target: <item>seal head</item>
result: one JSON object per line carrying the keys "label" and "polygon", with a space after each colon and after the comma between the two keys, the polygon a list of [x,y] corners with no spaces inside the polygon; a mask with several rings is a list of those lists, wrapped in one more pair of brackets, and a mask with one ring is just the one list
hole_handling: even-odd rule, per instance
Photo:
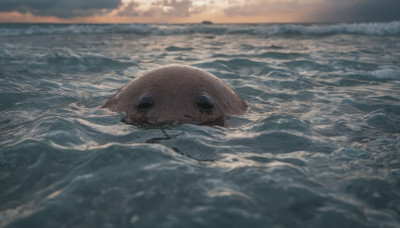
{"label": "seal head", "polygon": [[136,122],[141,122],[153,124],[176,123],[211,124],[221,124],[226,116],[243,114],[248,108],[247,104],[224,82],[212,74],[198,68],[180,65],[169,65],[145,72],[140,76],[130,82],[123,87],[102,106],[102,108],[107,108],[112,111],[125,112],[130,120]]}

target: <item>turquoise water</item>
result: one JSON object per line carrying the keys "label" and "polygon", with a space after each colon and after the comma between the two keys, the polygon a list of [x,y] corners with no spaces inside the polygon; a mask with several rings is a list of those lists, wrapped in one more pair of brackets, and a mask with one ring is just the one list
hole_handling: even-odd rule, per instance
{"label": "turquoise water", "polygon": [[[400,217],[400,22],[347,24],[167,25],[143,24],[119,25],[92,25],[0,24],[0,227],[333,227],[399,227]],[[168,64],[186,64],[207,70],[227,82],[251,107],[246,115],[229,117],[226,126],[171,125],[157,126],[140,126],[123,123],[124,114],[98,108],[125,84],[144,71]]]}

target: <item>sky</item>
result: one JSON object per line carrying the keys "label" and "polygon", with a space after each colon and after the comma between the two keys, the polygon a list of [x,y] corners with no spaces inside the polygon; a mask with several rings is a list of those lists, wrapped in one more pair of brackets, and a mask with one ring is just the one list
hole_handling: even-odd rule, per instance
{"label": "sky", "polygon": [[207,20],[216,23],[282,23],[321,22],[378,22],[400,20],[400,0],[0,0],[0,22],[65,23],[197,23]]}

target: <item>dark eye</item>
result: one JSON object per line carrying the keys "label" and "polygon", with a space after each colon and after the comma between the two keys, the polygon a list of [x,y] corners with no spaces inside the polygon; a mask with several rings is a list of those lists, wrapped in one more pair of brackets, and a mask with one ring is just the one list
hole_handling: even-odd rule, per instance
{"label": "dark eye", "polygon": [[143,95],[139,97],[137,105],[137,108],[141,110],[146,110],[153,106],[155,102],[154,98],[152,96],[148,95]]}
{"label": "dark eye", "polygon": [[197,97],[195,101],[196,105],[201,109],[206,111],[210,111],[213,107],[213,104],[211,99],[208,95],[202,94]]}

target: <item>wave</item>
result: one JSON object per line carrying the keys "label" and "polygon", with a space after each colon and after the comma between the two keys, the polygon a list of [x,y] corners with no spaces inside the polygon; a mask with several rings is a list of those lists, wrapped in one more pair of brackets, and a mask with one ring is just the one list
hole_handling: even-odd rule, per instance
{"label": "wave", "polygon": [[238,34],[261,35],[289,35],[293,34],[314,35],[327,35],[344,34],[367,35],[384,36],[388,35],[392,36],[400,35],[400,21],[394,21],[392,22],[331,24],[215,24],[211,25],[195,24],[186,24],[188,25],[178,24],[4,24],[0,25],[0,36],[42,35],[61,34],[106,34],[110,33],[125,34],[152,35],[171,35],[197,33],[210,34]]}

